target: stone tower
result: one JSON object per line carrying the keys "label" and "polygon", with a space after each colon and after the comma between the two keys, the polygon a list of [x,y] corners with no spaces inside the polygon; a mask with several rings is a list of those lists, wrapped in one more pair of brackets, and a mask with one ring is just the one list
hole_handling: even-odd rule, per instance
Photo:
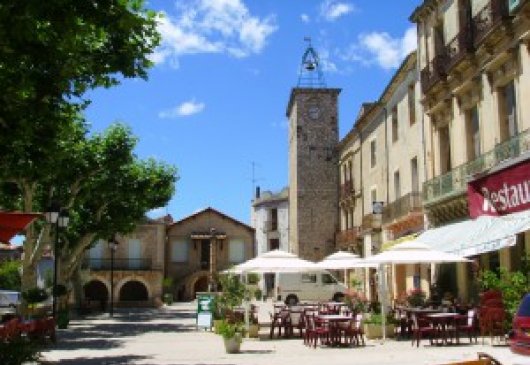
{"label": "stone tower", "polygon": [[289,120],[289,243],[291,251],[306,259],[319,260],[334,250],[335,233],[338,227],[338,123],[337,118],[339,89],[326,87],[320,70],[317,54],[310,43],[303,57],[298,86],[292,89],[287,108],[287,116]]}

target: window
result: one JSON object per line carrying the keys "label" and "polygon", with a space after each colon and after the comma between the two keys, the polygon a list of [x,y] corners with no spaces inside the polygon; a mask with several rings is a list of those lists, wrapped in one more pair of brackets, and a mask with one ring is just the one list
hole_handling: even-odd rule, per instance
{"label": "window", "polygon": [[480,156],[481,152],[480,140],[479,125],[479,119],[478,108],[476,105],[466,112],[466,125],[467,153],[468,161],[473,160]]}
{"label": "window", "polygon": [[326,274],[322,274],[322,283],[325,284],[337,284],[336,280],[329,274],[325,273]]}
{"label": "window", "polygon": [[376,188],[373,188],[371,191],[371,200],[372,198],[371,202],[376,202],[377,200],[377,192]]}
{"label": "window", "polygon": [[394,174],[394,188],[395,200],[399,199],[401,196],[401,188],[400,179],[400,175],[399,171],[395,171]]}
{"label": "window", "polygon": [[353,181],[353,172],[352,161],[348,161],[348,179],[349,181]]}
{"label": "window", "polygon": [[371,166],[372,168],[376,166],[376,141],[375,139],[370,142],[370,150],[371,162]]}
{"label": "window", "polygon": [[419,185],[418,168],[418,164],[417,157],[414,157],[411,161],[411,179],[412,185],[411,183],[412,192],[419,192]]}
{"label": "window", "polygon": [[278,212],[277,208],[273,208],[270,210],[270,214],[271,220],[270,222],[271,226],[271,231],[276,231],[278,228]]}
{"label": "window", "polygon": [[188,262],[189,258],[189,243],[186,241],[173,241],[172,244],[171,258],[172,262],[182,263],[187,262]]}
{"label": "window", "polygon": [[451,152],[449,131],[449,127],[445,126],[438,129],[439,145],[439,154],[438,154],[440,161],[440,175],[450,171],[452,169],[451,158]]}
{"label": "window", "polygon": [[302,283],[315,283],[317,282],[317,278],[316,274],[309,274],[305,273],[307,274],[302,274],[301,279]]}
{"label": "window", "polygon": [[415,88],[414,84],[410,84],[408,88],[408,101],[409,117],[409,121],[410,125],[411,125],[415,124],[416,120],[415,105]]}
{"label": "window", "polygon": [[397,141],[399,137],[398,134],[398,113],[397,106],[394,106],[392,110],[392,141],[395,142]]}
{"label": "window", "polygon": [[504,87],[500,88],[499,93],[500,99],[501,99],[499,104],[500,108],[500,135],[501,143],[515,136],[518,132],[517,124],[516,105],[516,96],[515,92],[514,81],[512,80]]}
{"label": "window", "polygon": [[245,261],[245,257],[244,244],[243,240],[239,239],[231,239],[229,245],[229,262],[232,263],[240,263],[244,261]]}

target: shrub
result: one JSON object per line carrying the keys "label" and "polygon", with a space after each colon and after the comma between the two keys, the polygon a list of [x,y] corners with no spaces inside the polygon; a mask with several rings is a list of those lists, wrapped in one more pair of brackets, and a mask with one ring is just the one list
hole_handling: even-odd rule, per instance
{"label": "shrub", "polygon": [[263,295],[262,291],[259,288],[254,291],[254,295],[256,300],[261,300]]}
{"label": "shrub", "polygon": [[30,305],[38,303],[45,301],[48,297],[49,296],[47,292],[43,289],[39,288],[32,288],[22,293],[22,296],[25,301]]}
{"label": "shrub", "polygon": [[0,341],[0,364],[5,365],[20,365],[29,362],[35,362],[39,361],[41,357],[39,344],[33,341],[29,341],[27,338],[21,337],[17,337],[8,342]]}

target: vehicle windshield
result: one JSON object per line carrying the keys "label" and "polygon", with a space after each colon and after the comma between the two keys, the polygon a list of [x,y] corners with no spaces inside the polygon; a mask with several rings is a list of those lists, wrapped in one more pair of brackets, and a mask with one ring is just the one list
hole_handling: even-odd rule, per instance
{"label": "vehicle windshield", "polygon": [[530,317],[530,294],[527,294],[523,299],[518,310],[517,315],[523,317]]}

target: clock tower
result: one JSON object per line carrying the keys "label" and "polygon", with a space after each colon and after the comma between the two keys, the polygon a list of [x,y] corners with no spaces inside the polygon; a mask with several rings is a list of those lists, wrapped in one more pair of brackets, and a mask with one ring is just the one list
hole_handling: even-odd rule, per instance
{"label": "clock tower", "polygon": [[289,122],[289,240],[290,250],[305,259],[318,260],[333,252],[335,247],[335,234],[338,228],[338,134],[338,96],[341,90],[336,88],[327,88],[321,72],[318,55],[309,42],[303,57],[297,87],[292,89],[286,112]]}

